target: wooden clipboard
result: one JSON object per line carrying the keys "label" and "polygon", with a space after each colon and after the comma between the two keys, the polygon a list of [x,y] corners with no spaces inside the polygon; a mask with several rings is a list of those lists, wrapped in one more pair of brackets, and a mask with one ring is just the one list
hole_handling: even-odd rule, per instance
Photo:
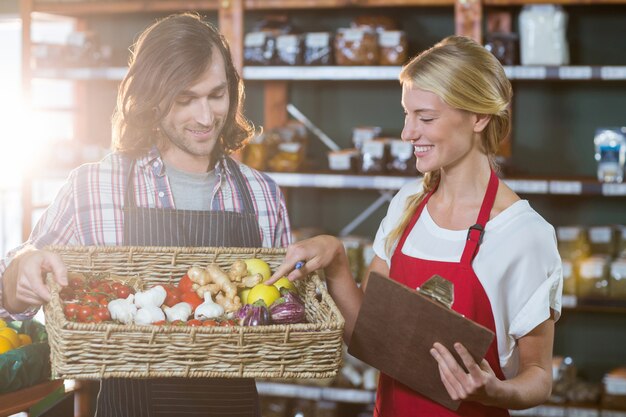
{"label": "wooden clipboard", "polygon": [[442,343],[462,363],[453,347],[454,342],[461,342],[478,362],[482,361],[494,337],[494,332],[468,319],[427,296],[378,273],[372,272],[369,276],[363,302],[355,326],[348,349],[350,354],[390,376],[426,397],[452,410],[458,409],[461,401],[452,401],[441,380],[436,361],[429,352],[435,342]]}

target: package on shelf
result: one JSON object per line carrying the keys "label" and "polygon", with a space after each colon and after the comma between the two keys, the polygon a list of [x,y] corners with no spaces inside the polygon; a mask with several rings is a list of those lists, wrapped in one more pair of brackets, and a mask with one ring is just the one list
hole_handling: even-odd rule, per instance
{"label": "package on shelf", "polygon": [[516,33],[502,32],[490,32],[485,35],[486,42],[485,43],[485,48],[491,52],[498,60],[503,65],[514,65],[518,62],[517,55],[517,50],[518,36]]}
{"label": "package on shelf", "polygon": [[305,163],[307,147],[308,147],[308,138],[305,127],[298,121],[290,120],[283,126],[266,131],[256,135],[244,149],[243,154],[243,162],[251,167],[262,171],[267,169],[278,172],[295,172],[302,168]]}
{"label": "package on shelf", "polygon": [[524,6],[519,17],[521,61],[522,65],[569,65],[569,48],[566,36],[567,22],[567,13],[560,6],[548,4]]}
{"label": "package on shelf", "polygon": [[588,228],[588,235],[591,253],[594,254],[614,256],[617,250],[617,228],[608,225],[606,226],[594,226]]}
{"label": "package on shelf", "polygon": [[390,150],[390,159],[387,166],[387,172],[404,175],[417,175],[416,160],[412,143],[404,141],[398,138],[389,138]]}
{"label": "package on shelf", "polygon": [[380,136],[382,132],[382,127],[378,126],[357,126],[352,128],[352,142],[357,150],[361,151],[362,147],[364,143],[372,140]]}
{"label": "package on shelf", "polygon": [[363,143],[361,150],[361,163],[360,170],[362,173],[373,174],[383,174],[387,172],[387,168],[391,160],[390,151],[390,142],[389,138],[377,138]]}
{"label": "package on shelf", "polygon": [[553,359],[552,371],[553,375],[553,387],[550,402],[558,404],[569,403],[586,403],[595,404],[600,401],[601,385],[596,383],[592,383],[582,380],[577,373],[577,369],[572,358],[570,357],[555,356]]}
{"label": "package on shelf", "polygon": [[609,294],[609,281],[608,277],[610,258],[606,256],[599,255],[595,255],[580,261],[579,272],[579,279],[577,285],[577,295],[580,297],[607,297]]}
{"label": "package on shelf", "polygon": [[276,48],[274,62],[275,65],[284,65],[293,66],[302,65],[303,61],[303,38],[301,35],[291,34],[284,34],[276,36]]}
{"label": "package on shelf", "polygon": [[303,65],[320,65],[325,66],[334,64],[334,51],[333,46],[334,38],[332,33],[328,32],[312,32],[304,34],[304,42]]}
{"label": "package on shelf", "polygon": [[584,227],[576,225],[577,226],[560,226],[556,229],[558,244],[558,249],[560,254],[563,259],[567,259],[575,261],[587,257],[590,252],[588,240],[586,231]]}
{"label": "package on shelf", "polygon": [[598,180],[602,182],[617,183],[623,182],[624,176],[624,168],[626,160],[626,127],[617,127],[613,128],[601,128],[597,129],[594,139],[595,151],[595,158],[598,163],[597,172]]}
{"label": "package on shelf", "polygon": [[378,65],[379,59],[378,34],[375,31],[364,28],[339,28],[336,33],[334,41],[335,63],[342,66],[361,66]]}
{"label": "package on shelf", "polygon": [[355,147],[350,149],[346,149],[335,151],[329,151],[327,155],[328,155],[328,166],[331,171],[336,171],[350,173],[356,173],[358,170],[358,164],[360,159],[360,155],[359,151]]}
{"label": "package on shelf", "polygon": [[610,371],[604,376],[602,381],[603,385],[602,406],[607,408],[614,409],[626,410],[626,367],[620,367]]}
{"label": "package on shelf", "polygon": [[270,65],[274,64],[277,48],[277,38],[282,35],[294,33],[294,30],[286,15],[270,15],[255,23],[250,31],[244,37],[243,47],[244,63],[247,65]]}
{"label": "package on shelf", "polygon": [[380,54],[379,65],[395,66],[405,64],[408,58],[408,41],[406,32],[398,30],[386,30],[378,33],[378,43]]}

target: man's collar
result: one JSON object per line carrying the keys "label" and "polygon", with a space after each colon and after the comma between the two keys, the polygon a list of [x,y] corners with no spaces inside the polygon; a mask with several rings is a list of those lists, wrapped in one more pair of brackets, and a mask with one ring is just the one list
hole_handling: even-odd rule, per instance
{"label": "man's collar", "polygon": [[[148,167],[155,168],[160,168],[159,172],[160,176],[164,174],[164,163],[162,159],[161,155],[157,147],[153,146],[144,156],[137,158],[136,165],[139,167],[144,168]],[[222,154],[215,165],[215,172],[218,176],[225,172],[228,176],[232,174],[229,164],[228,164],[226,159],[230,157]]]}

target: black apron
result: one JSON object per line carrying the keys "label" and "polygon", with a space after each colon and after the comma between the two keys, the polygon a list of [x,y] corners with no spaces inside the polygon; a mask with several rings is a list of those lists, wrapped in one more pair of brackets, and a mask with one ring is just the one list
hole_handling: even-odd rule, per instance
{"label": "black apron", "polygon": [[[235,416],[260,417],[259,400],[254,379],[246,378],[173,378],[139,379],[110,378],[102,380],[97,403],[97,417],[134,417],[171,416],[178,415],[188,417]],[[224,160],[232,174],[236,190],[243,200],[243,212],[182,210],[136,207],[134,193],[134,160],[130,165],[127,177],[124,211],[124,244],[128,246],[176,246],[185,247],[208,246],[235,247],[260,247],[262,243],[257,219],[249,189],[236,162],[226,156]]]}

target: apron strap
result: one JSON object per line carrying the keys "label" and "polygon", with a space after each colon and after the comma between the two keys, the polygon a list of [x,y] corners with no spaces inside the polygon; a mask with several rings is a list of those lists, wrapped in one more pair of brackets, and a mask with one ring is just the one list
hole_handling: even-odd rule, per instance
{"label": "apron strap", "polygon": [[250,192],[251,192],[247,182],[244,177],[240,169],[238,164],[230,157],[226,156],[223,160],[232,174],[234,181],[236,187],[242,200],[243,208],[243,213],[256,213]]}
{"label": "apron strap", "polygon": [[424,198],[415,211],[415,212],[408,225],[406,226],[394,252],[401,251],[408,236],[423,211],[424,208],[432,195],[437,189],[439,184],[437,184]]}
{"label": "apron strap", "polygon": [[476,223],[468,229],[467,240],[461,259],[461,264],[470,265],[478,252],[479,247],[482,242],[486,224],[488,222],[491,211],[493,207],[498,188],[499,182],[498,177],[492,169],[488,185]]}
{"label": "apron strap", "polygon": [[131,207],[136,207],[135,194],[134,177],[133,179],[136,160],[134,158],[129,160],[128,158],[124,157],[123,160],[124,161],[123,166],[127,169],[126,178],[126,184],[124,198],[124,208]]}

